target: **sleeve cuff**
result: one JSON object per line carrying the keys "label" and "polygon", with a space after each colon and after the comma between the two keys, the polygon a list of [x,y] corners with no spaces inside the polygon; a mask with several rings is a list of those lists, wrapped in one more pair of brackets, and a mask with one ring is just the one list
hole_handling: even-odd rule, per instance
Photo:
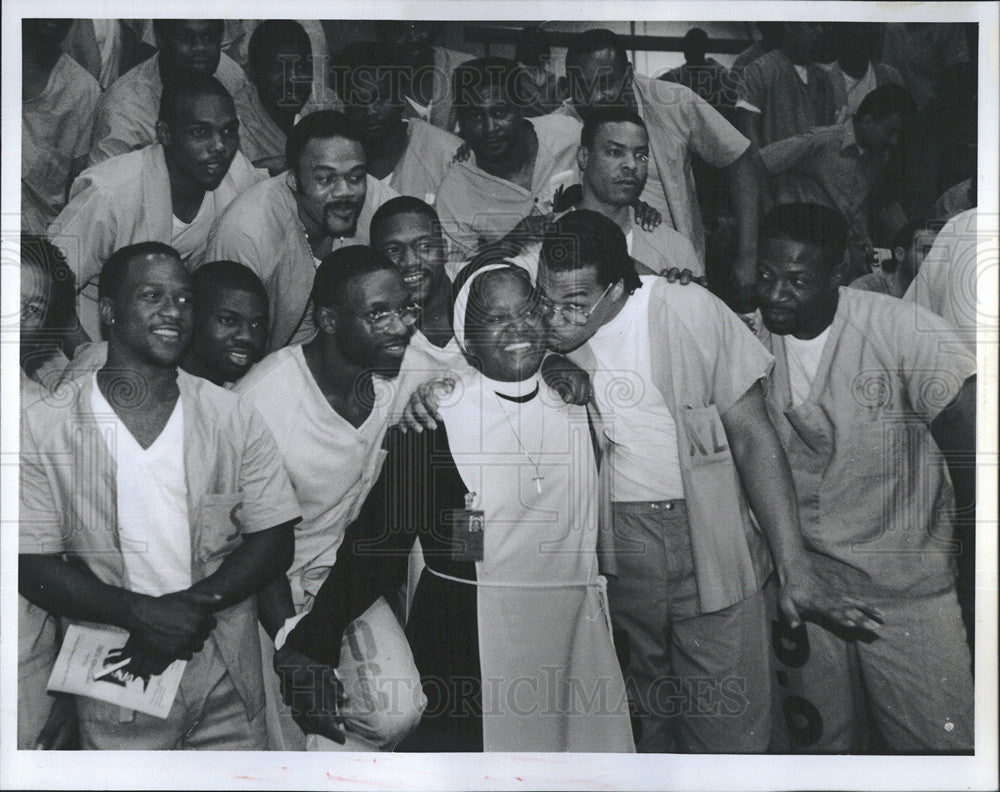
{"label": "sleeve cuff", "polygon": [[282,626],[278,631],[274,640],[274,648],[276,652],[282,648],[291,632],[299,622],[309,611],[303,611],[303,612],[287,618]]}

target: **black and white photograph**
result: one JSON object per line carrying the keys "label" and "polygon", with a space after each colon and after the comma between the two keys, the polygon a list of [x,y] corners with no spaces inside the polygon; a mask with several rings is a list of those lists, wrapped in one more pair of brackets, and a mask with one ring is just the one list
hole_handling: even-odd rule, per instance
{"label": "black and white photograph", "polygon": [[423,789],[992,789],[997,784],[998,146],[998,6],[991,4],[812,2],[249,2],[244,4],[54,1],[3,5],[2,406],[0,788]]}

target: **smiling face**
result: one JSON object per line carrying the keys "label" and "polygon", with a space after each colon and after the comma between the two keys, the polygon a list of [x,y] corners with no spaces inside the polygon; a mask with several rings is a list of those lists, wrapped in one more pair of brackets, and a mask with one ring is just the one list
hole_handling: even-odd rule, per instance
{"label": "smiling face", "polygon": [[528,278],[509,270],[497,270],[480,275],[473,285],[466,321],[466,347],[477,368],[487,377],[495,380],[513,382],[525,380],[537,373],[545,353],[545,330],[537,298]]}
{"label": "smiling face", "polygon": [[761,239],[755,292],[764,323],[768,330],[777,335],[793,335],[798,338],[809,339],[816,337],[831,323],[837,307],[840,267],[830,262],[828,252],[815,245],[783,238],[766,237]]}
{"label": "smiling face", "polygon": [[186,20],[172,20],[163,25],[160,34],[156,36],[160,63],[166,73],[182,78],[186,75],[213,75],[219,64],[223,31],[223,22],[216,20]]}
{"label": "smiling face", "polygon": [[417,305],[424,305],[446,282],[445,264],[446,254],[444,242],[439,229],[435,229],[432,219],[424,214],[412,212],[398,213],[382,223],[377,236],[373,236],[371,243],[373,247],[386,255],[398,268],[406,286]]}
{"label": "smiling face", "polygon": [[413,332],[412,326],[405,324],[396,316],[381,320],[374,318],[388,311],[401,311],[412,305],[412,299],[397,270],[382,269],[352,278],[348,283],[336,308],[323,310],[334,310],[336,314],[335,336],[342,355],[352,363],[390,378],[398,375],[405,351]]}
{"label": "smiling face", "polygon": [[191,351],[202,363],[206,369],[218,373],[222,382],[236,382],[257,362],[262,358],[265,350],[268,316],[268,305],[263,295],[247,291],[221,288],[206,296],[204,305],[199,304],[195,316]]}
{"label": "smiling face", "polygon": [[522,113],[499,86],[485,86],[477,90],[469,89],[467,93],[468,103],[457,109],[460,133],[474,153],[480,165],[499,162],[509,155],[523,132],[524,124]]}
{"label": "smiling face", "polygon": [[339,137],[311,139],[305,144],[294,172],[289,171],[289,183],[295,194],[300,216],[308,232],[325,234],[335,237],[347,237],[355,234],[358,218],[366,198],[366,161],[364,149],[360,142]]}
{"label": "smiling face", "polygon": [[176,366],[191,338],[193,323],[192,292],[189,274],[178,257],[161,253],[153,253],[137,257],[130,262],[123,281],[114,298],[105,297],[101,301],[102,321],[110,326],[109,343],[116,345],[123,355],[147,364],[162,366]]}
{"label": "smiling face", "polygon": [[586,189],[602,203],[616,207],[631,206],[638,200],[647,178],[649,155],[649,142],[647,133],[644,128],[628,122],[604,123],[596,131],[591,148],[581,147],[578,154],[578,162]]}
{"label": "smiling face", "polygon": [[216,95],[207,94],[179,101],[173,118],[158,122],[157,131],[168,165],[185,179],[207,191],[213,191],[220,185],[234,159],[239,146],[239,125],[232,100]]}

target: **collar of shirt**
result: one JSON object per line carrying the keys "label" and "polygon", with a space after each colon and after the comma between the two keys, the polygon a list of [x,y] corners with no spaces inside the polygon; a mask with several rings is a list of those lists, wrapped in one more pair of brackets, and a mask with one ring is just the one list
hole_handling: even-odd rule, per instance
{"label": "collar of shirt", "polygon": [[852,150],[859,156],[865,155],[865,150],[861,147],[856,138],[853,118],[847,120],[842,124],[843,130],[843,134],[841,146],[842,151]]}
{"label": "collar of shirt", "polygon": [[482,375],[485,386],[500,396],[518,401],[527,400],[523,397],[532,397],[538,393],[540,386],[540,375],[537,373],[528,379],[518,382],[507,382],[497,381]]}

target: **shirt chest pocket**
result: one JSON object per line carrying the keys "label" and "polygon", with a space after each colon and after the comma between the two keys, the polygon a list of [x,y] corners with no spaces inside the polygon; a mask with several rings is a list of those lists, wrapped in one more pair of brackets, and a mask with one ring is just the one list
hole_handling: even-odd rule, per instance
{"label": "shirt chest pocket", "polygon": [[[243,526],[240,516],[242,497],[239,493],[213,493],[205,495],[199,506],[198,515],[198,535],[197,554],[198,560],[204,564],[219,563],[242,543]],[[211,569],[205,573],[211,574]]]}
{"label": "shirt chest pocket", "polygon": [[859,420],[852,424],[845,464],[853,476],[868,478],[891,478],[902,468],[905,461],[900,455],[905,452],[905,436],[907,429],[906,424],[876,419],[871,421]]}

